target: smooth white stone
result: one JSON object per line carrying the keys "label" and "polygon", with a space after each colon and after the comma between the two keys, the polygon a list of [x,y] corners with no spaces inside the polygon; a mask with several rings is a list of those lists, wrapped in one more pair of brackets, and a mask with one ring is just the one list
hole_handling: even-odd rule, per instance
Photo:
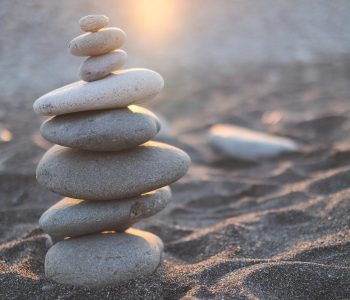
{"label": "smooth white stone", "polygon": [[97,31],[102,28],[107,26],[109,22],[109,18],[107,16],[103,15],[89,15],[82,17],[79,21],[80,28],[84,31],[87,32],[93,32]]}
{"label": "smooth white stone", "polygon": [[112,72],[120,69],[126,62],[128,56],[126,52],[119,49],[103,55],[91,57],[88,58],[81,64],[79,74],[81,79],[89,82],[101,79],[108,75]]}
{"label": "smooth white stone", "polygon": [[163,89],[164,83],[163,79],[159,73],[146,69],[129,69],[116,72],[100,80],[92,82],[79,81],[62,87],[46,94],[37,99],[33,106],[35,112],[39,114],[48,116],[53,115],[58,115],[83,111],[119,108],[124,108],[131,104],[143,102],[152,99]]}
{"label": "smooth white stone", "polygon": [[123,45],[126,40],[126,35],[121,29],[117,28],[104,28],[96,32],[86,33],[81,35],[77,37],[70,41],[69,46],[70,54],[78,56],[96,56],[105,54],[119,48]]}

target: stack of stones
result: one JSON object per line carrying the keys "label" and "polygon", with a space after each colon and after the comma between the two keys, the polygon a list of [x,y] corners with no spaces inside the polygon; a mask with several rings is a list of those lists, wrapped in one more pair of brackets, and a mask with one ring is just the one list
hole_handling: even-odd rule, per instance
{"label": "stack of stones", "polygon": [[171,196],[169,185],[184,175],[189,167],[190,160],[186,153],[174,147],[161,143],[150,141],[160,129],[159,121],[153,113],[134,104],[153,99],[163,88],[163,79],[158,73],[145,69],[136,69],[118,70],[125,63],[127,56],[125,52],[119,49],[127,39],[125,33],[117,28],[104,28],[110,22],[106,16],[95,15],[85,17],[80,20],[81,30],[88,32],[73,39],[69,44],[70,52],[78,56],[90,56],[81,64],[80,75],[83,80],[53,91],[37,99],[33,108],[39,115],[54,116],[42,124],[40,131],[44,138],[55,144],[44,156],[37,167],[37,180],[50,190],[66,197],[44,212],[39,222],[42,229],[50,235],[54,244],[49,250],[45,259],[45,272],[48,277],[61,283],[92,287],[114,285],[133,278],[145,276],[154,272],[160,263],[163,246],[161,239],[148,232],[130,228],[134,224],[142,219],[154,215],[166,206]]}

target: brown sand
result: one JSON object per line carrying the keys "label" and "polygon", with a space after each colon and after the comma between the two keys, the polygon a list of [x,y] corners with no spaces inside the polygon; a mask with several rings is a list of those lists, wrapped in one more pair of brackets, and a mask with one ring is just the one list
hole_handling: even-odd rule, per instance
{"label": "brown sand", "polygon": [[[190,86],[174,90],[168,89],[156,105],[173,122],[175,138],[168,138],[169,142],[183,148],[192,156],[193,164],[189,174],[173,186],[173,201],[162,213],[143,222],[138,226],[159,235],[165,242],[164,261],[156,273],[148,278],[132,281],[117,287],[98,290],[87,290],[58,284],[45,279],[43,269],[46,236],[38,227],[37,222],[41,213],[59,198],[38,186],[34,177],[34,166],[48,145],[38,137],[39,120],[27,109],[2,108],[7,112],[1,116],[1,121],[13,134],[13,141],[1,143],[0,182],[0,299],[311,299],[350,299],[350,207],[348,194],[350,186],[350,84],[350,61],[343,59],[337,62],[306,67],[300,65],[264,68],[244,72],[239,76],[218,82],[212,79],[208,82],[193,79]],[[301,153],[286,155],[254,164],[220,159],[206,146],[206,129],[215,122],[232,123],[291,137],[303,144]]]}

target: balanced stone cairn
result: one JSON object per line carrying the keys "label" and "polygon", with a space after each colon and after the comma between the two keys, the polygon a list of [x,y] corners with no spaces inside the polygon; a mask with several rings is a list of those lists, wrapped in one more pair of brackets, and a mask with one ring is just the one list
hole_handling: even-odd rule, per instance
{"label": "balanced stone cairn", "polygon": [[79,22],[81,29],[87,32],[73,39],[68,46],[72,55],[89,56],[81,65],[80,74],[81,80],[53,91],[37,99],[34,104],[34,111],[43,116],[54,116],[43,123],[40,130],[44,138],[55,144],[40,161],[36,172],[37,180],[50,190],[66,197],[50,208],[42,215],[39,222],[42,229],[50,235],[54,244],[47,253],[45,259],[45,272],[48,277],[60,283],[91,287],[99,287],[118,284],[127,280],[145,276],[154,272],[160,263],[163,244],[159,237],[148,232],[130,228],[133,224],[162,210],[170,200],[171,192],[168,185],[177,180],[186,173],[191,161],[186,153],[174,147],[159,142],[149,141],[160,131],[160,123],[153,113],[144,108],[134,105],[152,99],[162,90],[164,83],[162,77],[156,72],[146,69],[136,69],[118,70],[126,62],[127,54],[119,49],[127,39],[125,33],[117,28],[105,28],[110,20],[104,15],[90,15],[82,18]]}

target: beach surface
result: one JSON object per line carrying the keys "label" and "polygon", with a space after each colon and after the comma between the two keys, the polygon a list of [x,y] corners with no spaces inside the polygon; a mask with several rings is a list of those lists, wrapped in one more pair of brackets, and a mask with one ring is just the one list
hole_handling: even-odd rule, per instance
{"label": "beach surface", "polygon": [[[262,1],[228,0],[159,1],[139,0],[92,0],[32,1],[4,0],[1,7],[0,64],[2,74],[0,96],[0,299],[268,299],[350,299],[350,73],[350,50],[349,0],[299,2],[266,0]],[[192,164],[188,174],[172,186],[173,196],[169,205],[160,213],[137,224],[138,228],[157,234],[164,241],[165,249],[162,264],[152,276],[128,282],[120,286],[92,290],[60,285],[45,278],[44,271],[47,236],[38,226],[38,220],[43,212],[61,198],[40,186],[35,179],[35,169],[40,159],[51,145],[39,135],[39,126],[45,119],[34,114],[32,107],[34,100],[50,90],[78,80],[78,67],[83,59],[69,55],[67,48],[69,40],[80,33],[77,19],[91,13],[106,13],[111,19],[111,25],[120,27],[129,34],[125,50],[129,53],[128,67],[142,67],[154,69],[165,77],[165,90],[147,107],[163,118],[163,130],[157,139],[183,149],[191,156]],[[220,123],[230,124],[290,138],[300,144],[300,151],[272,158],[249,162],[224,158],[208,145],[208,132],[211,126]]]}
{"label": "beach surface", "polygon": [[[173,197],[169,206],[159,214],[139,223],[138,227],[159,235],[165,243],[165,252],[162,264],[152,276],[132,281],[117,287],[94,290],[65,286],[47,280],[44,275],[44,262],[47,236],[38,228],[38,219],[43,212],[60,198],[37,184],[34,173],[37,162],[50,145],[39,136],[38,129],[41,120],[30,110],[10,107],[1,114],[1,123],[12,135],[10,140],[7,131],[1,130],[0,233],[0,299],[253,299],[350,299],[350,206],[349,202],[350,156],[349,131],[350,127],[349,86],[350,61],[345,58],[335,62],[310,65],[263,66],[253,70],[246,70],[238,76],[207,85],[203,80],[194,81],[182,89],[168,88],[152,106],[169,120],[169,133],[159,138],[187,151],[193,160],[188,174],[172,186]],[[225,159],[208,147],[207,132],[211,125],[219,122],[238,125],[291,138],[302,146],[299,152],[259,161],[255,163]]]}

